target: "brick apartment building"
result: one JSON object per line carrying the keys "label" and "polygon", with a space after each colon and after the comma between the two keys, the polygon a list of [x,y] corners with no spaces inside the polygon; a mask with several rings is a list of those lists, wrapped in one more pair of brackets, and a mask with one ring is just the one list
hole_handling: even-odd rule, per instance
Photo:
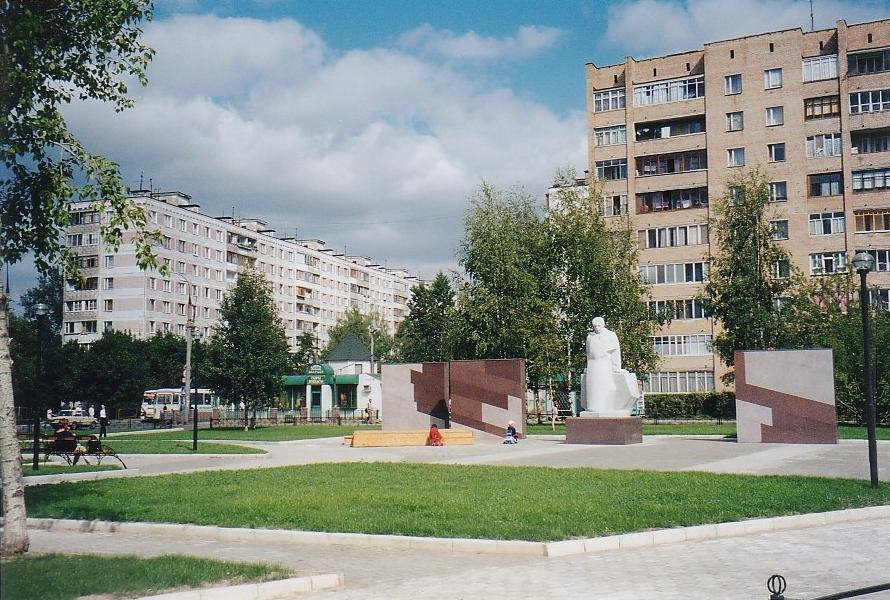
{"label": "brick apartment building", "polygon": [[703,49],[601,67],[587,64],[589,171],[607,221],[625,214],[638,234],[640,272],[651,285],[652,308],[673,312],[673,321],[652,340],[663,359],[659,372],[651,373],[645,391],[677,392],[715,389],[725,368],[709,348],[716,327],[696,298],[707,275],[713,235],[707,229],[714,200],[727,194],[727,181],[741,171],[758,167],[769,180],[775,235],[800,270],[813,276],[845,270],[854,253],[865,249],[877,258],[877,271],[868,277],[883,308],[890,309],[890,20],[851,25],[839,20],[835,28],[809,32],[793,29],[704,44]]}
{"label": "brick apartment building", "polygon": [[160,259],[168,265],[172,273],[166,278],[155,270],[143,271],[137,267],[131,233],[125,233],[124,242],[117,253],[103,246],[99,223],[108,216],[95,212],[89,203],[74,203],[69,207],[73,218],[66,230],[66,245],[79,255],[85,282],[82,286],[68,281],[63,294],[63,340],[90,344],[108,330],[127,331],[140,338],[167,331],[184,336],[186,330],[189,295],[194,306],[195,336],[206,339],[217,321],[222,298],[237,278],[238,271],[249,264],[265,274],[272,286],[275,301],[292,348],[304,332],[312,332],[321,348],[328,342],[328,330],[351,308],[357,308],[362,314],[379,314],[391,334],[407,315],[411,287],[420,281],[403,269],[386,268],[366,257],[350,256],[326,247],[322,240],[281,238],[261,220],[208,216],[187,195],[179,192],[157,193],[137,191],[132,198],[147,211],[150,227],[160,230],[164,241],[156,250]]}

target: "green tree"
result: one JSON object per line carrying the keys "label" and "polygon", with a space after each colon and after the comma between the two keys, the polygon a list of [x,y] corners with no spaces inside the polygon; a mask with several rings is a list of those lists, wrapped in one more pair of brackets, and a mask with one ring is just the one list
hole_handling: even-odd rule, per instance
{"label": "green tree", "polygon": [[[179,387],[183,384],[184,369],[186,354],[186,342],[184,338],[169,332],[159,332],[149,338],[141,341],[147,366],[146,389],[152,389],[168,387]],[[192,382],[192,388],[199,387],[197,370],[193,369]],[[193,355],[199,355],[199,341],[194,341],[193,346]],[[198,364],[197,358],[193,357],[193,364]]]}
{"label": "green tree", "polygon": [[532,381],[543,377],[560,347],[555,314],[552,273],[547,258],[548,242],[543,220],[532,197],[522,190],[499,190],[484,182],[471,199],[465,222],[465,236],[457,253],[468,280],[457,292],[456,329],[461,333],[454,348],[457,358],[525,358],[527,375]]}
{"label": "green tree", "polygon": [[224,400],[245,406],[245,427],[247,427],[247,412],[255,413],[257,408],[275,405],[283,389],[283,376],[287,374],[290,362],[286,335],[275,305],[270,285],[263,275],[250,268],[239,273],[235,287],[226,294],[221,304],[221,321],[214,329],[214,334],[207,345],[202,367],[205,382]]}
{"label": "green tree", "polygon": [[291,368],[294,373],[301,374],[307,373],[309,368],[312,364],[316,364],[319,360],[319,353],[315,336],[309,332],[304,332],[298,339],[297,347],[295,352],[291,354]]}
{"label": "green tree", "polygon": [[399,327],[395,340],[401,359],[408,362],[445,361],[453,359],[454,319],[455,293],[448,278],[440,271],[429,285],[418,284],[411,288],[412,297],[408,304],[409,314]]}
{"label": "green tree", "polygon": [[561,363],[576,373],[582,369],[586,359],[585,340],[593,316],[602,316],[609,328],[615,330],[621,344],[623,366],[634,373],[645,373],[656,369],[658,361],[651,339],[661,321],[657,316],[650,315],[645,299],[650,291],[638,274],[638,254],[634,237],[627,221],[620,221],[617,227],[608,228],[593,198],[601,197],[596,187],[592,185],[588,194],[584,194],[576,185],[573,171],[557,173],[556,190],[551,199],[552,208],[548,214],[545,224],[549,239],[548,256],[553,278],[561,345]]}
{"label": "green tree", "polygon": [[721,323],[721,330],[712,342],[722,361],[729,366],[734,365],[734,352],[740,350],[756,350],[793,347],[797,337],[791,324],[794,320],[794,313],[808,302],[806,293],[802,293],[802,277],[791,263],[788,253],[774,241],[774,228],[768,213],[770,196],[767,182],[761,173],[755,171],[729,180],[726,197],[718,200],[714,209],[717,216],[712,226],[712,233],[716,238],[717,253],[711,256],[709,278],[704,290],[711,315]]}
{"label": "green tree", "polygon": [[129,333],[118,331],[108,331],[92,344],[85,357],[85,363],[80,371],[82,387],[68,400],[105,404],[110,416],[122,409],[132,410],[141,404],[143,390],[151,388],[149,374],[149,366],[145,342],[135,338]]}
{"label": "green tree", "polygon": [[[91,202],[110,218],[103,222],[102,235],[108,248],[117,249],[125,238],[135,246],[139,267],[157,266],[151,244],[158,237],[146,229],[146,213],[127,198],[117,164],[89,151],[69,131],[60,109],[63,104],[91,99],[111,103],[120,111],[133,103],[126,95],[129,78],[145,84],[145,69],[153,51],[140,42],[140,22],[151,18],[150,0],[112,0],[22,1],[0,0],[0,131],[0,244],[0,262],[14,264],[30,251],[40,272],[46,274],[61,264],[69,277],[77,274],[76,256],[63,246],[62,229],[70,220],[67,204],[73,198]],[[15,437],[15,412],[9,348],[8,292],[0,294],[0,476],[2,480],[5,521],[0,548],[3,555],[27,552],[28,544],[20,454]]]}
{"label": "green tree", "polygon": [[354,307],[345,312],[341,319],[328,331],[329,341],[322,355],[326,357],[348,332],[353,332],[369,349],[373,348],[375,361],[382,361],[395,358],[393,337],[388,331],[382,318],[375,313],[363,314]]}
{"label": "green tree", "polygon": [[37,320],[36,305],[41,303],[48,306],[48,311],[46,316],[48,330],[55,336],[60,335],[62,322],[63,286],[64,282],[61,269],[53,269],[45,273],[39,275],[37,285],[26,291],[20,298],[23,316],[29,320]]}

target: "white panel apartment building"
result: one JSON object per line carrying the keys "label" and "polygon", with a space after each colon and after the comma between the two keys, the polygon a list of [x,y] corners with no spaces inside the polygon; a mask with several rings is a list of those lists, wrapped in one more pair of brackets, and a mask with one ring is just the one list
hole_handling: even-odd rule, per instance
{"label": "white panel apartment building", "polygon": [[377,313],[392,334],[407,314],[411,287],[419,281],[402,269],[385,268],[366,257],[350,256],[325,247],[323,240],[278,239],[262,220],[203,215],[188,195],[178,192],[154,193],[135,191],[132,198],[147,211],[150,225],[163,234],[163,244],[155,249],[160,259],[169,266],[171,274],[164,278],[157,270],[143,271],[137,267],[131,233],[126,233],[118,253],[102,244],[99,221],[108,217],[94,211],[88,203],[71,204],[72,222],[66,230],[66,245],[79,255],[85,282],[81,287],[68,282],[64,290],[63,339],[91,344],[107,330],[126,331],[143,338],[167,331],[184,336],[186,327],[189,285],[195,310],[195,336],[206,339],[218,321],[221,301],[242,267],[251,264],[269,279],[291,348],[305,331],[313,334],[322,348],[328,341],[328,330],[353,306],[364,314]]}

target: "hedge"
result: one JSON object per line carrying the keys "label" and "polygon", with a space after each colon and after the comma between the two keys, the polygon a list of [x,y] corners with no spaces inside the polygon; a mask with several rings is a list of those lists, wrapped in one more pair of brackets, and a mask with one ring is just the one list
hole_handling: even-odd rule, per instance
{"label": "hedge", "polygon": [[728,392],[706,392],[675,394],[645,394],[645,418],[680,419],[705,418],[720,419],[735,419],[735,393],[727,391]]}

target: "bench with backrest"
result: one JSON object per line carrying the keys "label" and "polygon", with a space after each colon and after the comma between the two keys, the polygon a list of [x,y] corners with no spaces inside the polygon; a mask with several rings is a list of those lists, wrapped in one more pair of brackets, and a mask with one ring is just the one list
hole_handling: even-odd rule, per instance
{"label": "bench with backrest", "polygon": [[[73,465],[77,456],[89,465],[87,457],[93,457],[99,465],[105,457],[109,457],[116,460],[126,469],[126,465],[117,453],[109,446],[105,445],[95,435],[81,436],[70,435],[62,438],[51,437],[47,438],[41,438],[40,453],[44,455],[44,463],[48,460],[49,456],[57,456],[65,460],[68,465]],[[78,451],[78,446],[82,447],[83,451]]]}

